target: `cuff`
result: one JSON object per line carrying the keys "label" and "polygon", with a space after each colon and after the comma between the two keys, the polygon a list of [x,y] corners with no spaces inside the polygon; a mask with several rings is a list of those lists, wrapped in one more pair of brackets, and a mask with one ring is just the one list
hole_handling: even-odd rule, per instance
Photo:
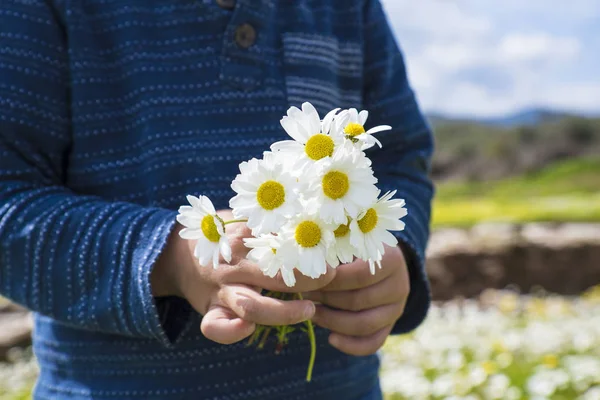
{"label": "cuff", "polygon": [[424,321],[431,304],[431,296],[429,283],[425,271],[425,256],[414,243],[409,234],[405,231],[393,232],[399,241],[399,245],[403,251],[406,261],[409,274],[410,284],[410,290],[404,312],[392,329],[391,334],[400,334],[407,333],[415,329]]}
{"label": "cuff", "polygon": [[192,320],[193,309],[186,300],[176,297],[154,298],[151,291],[150,278],[151,272],[166,244],[175,224],[176,213],[169,210],[155,210],[142,229],[141,242],[138,247],[143,254],[138,254],[136,258],[141,257],[140,262],[134,263],[138,268],[133,272],[134,278],[131,283],[135,286],[131,293],[130,303],[135,313],[132,317],[134,328],[143,336],[157,339],[163,346],[170,347],[176,343]]}

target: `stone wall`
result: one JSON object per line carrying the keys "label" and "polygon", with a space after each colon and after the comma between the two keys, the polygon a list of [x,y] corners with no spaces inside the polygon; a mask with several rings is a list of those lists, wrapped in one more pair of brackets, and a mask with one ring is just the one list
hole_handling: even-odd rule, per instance
{"label": "stone wall", "polygon": [[458,296],[465,297],[475,297],[487,288],[502,288],[511,287],[524,292],[540,290],[561,294],[570,295],[578,294],[591,287],[600,284],[600,224],[529,224],[522,226],[507,224],[482,224],[468,230],[456,229],[444,229],[436,231],[432,235],[427,255],[427,271],[430,277],[433,295],[436,300],[447,300]]}

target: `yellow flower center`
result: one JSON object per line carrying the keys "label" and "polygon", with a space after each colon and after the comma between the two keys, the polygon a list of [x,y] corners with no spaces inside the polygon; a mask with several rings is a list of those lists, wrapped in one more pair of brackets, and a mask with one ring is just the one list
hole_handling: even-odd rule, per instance
{"label": "yellow flower center", "polygon": [[201,222],[201,229],[204,235],[209,241],[217,243],[220,239],[220,235],[217,230],[217,227],[215,223],[213,215],[206,215]]}
{"label": "yellow flower center", "polygon": [[498,370],[497,366],[496,365],[493,361],[487,360],[482,363],[482,368],[487,375],[491,375],[496,373]]}
{"label": "yellow flower center", "polygon": [[350,219],[347,224],[343,224],[339,225],[337,229],[334,230],[334,234],[336,238],[345,237],[349,232],[350,231],[349,227]]}
{"label": "yellow flower center", "polygon": [[334,148],[334,143],[332,139],[327,135],[319,133],[314,135],[309,138],[305,146],[305,151],[308,157],[316,161],[328,156],[332,156]]}
{"label": "yellow flower center", "polygon": [[277,249],[273,248],[271,248],[271,250],[273,254],[277,254]]}
{"label": "yellow flower center", "polygon": [[302,221],[297,227],[295,231],[295,238],[298,244],[303,247],[308,248],[316,246],[320,242],[321,238],[321,230],[319,226],[314,222],[310,221]]}
{"label": "yellow flower center", "polygon": [[353,122],[354,123],[349,123],[344,129],[344,133],[349,136],[353,137],[357,136],[366,132],[363,126],[363,125],[358,124]]}
{"label": "yellow flower center", "polygon": [[332,199],[338,199],[342,197],[348,192],[349,188],[349,181],[348,177],[345,173],[338,171],[330,171],[323,177],[322,182],[322,186],[324,194],[328,197]]}
{"label": "yellow flower center", "polygon": [[376,211],[371,207],[359,221],[358,219],[358,225],[360,229],[363,233],[367,233],[371,231],[376,227],[378,220],[378,216]]}
{"label": "yellow flower center", "polygon": [[548,354],[543,357],[542,363],[547,367],[552,369],[557,367],[559,364],[559,360],[557,356],[553,354]]}
{"label": "yellow flower center", "polygon": [[267,210],[271,210],[275,209],[279,207],[284,203],[285,199],[285,190],[282,184],[272,180],[270,180],[265,182],[258,188],[256,196],[259,204],[262,208]]}

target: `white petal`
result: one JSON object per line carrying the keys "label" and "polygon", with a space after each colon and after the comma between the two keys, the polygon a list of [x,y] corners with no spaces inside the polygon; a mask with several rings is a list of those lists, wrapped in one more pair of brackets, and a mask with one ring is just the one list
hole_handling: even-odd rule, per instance
{"label": "white petal", "polygon": [[294,106],[293,106],[288,109],[287,114],[290,117],[294,119],[298,119],[301,120],[305,118],[304,113],[298,108]]}
{"label": "white petal", "polygon": [[199,208],[200,202],[198,198],[192,195],[187,195],[186,197],[187,201],[191,204],[191,206],[195,208]]}
{"label": "white petal", "polygon": [[332,122],[333,122],[337,112],[338,110],[339,112],[340,108],[336,108],[327,113],[322,122],[322,126],[321,131],[326,134],[330,132]]}
{"label": "white petal", "polygon": [[327,263],[330,267],[335,268],[340,264],[340,261],[336,252],[334,249],[330,249],[327,253],[327,260],[326,258]]}
{"label": "white petal", "polygon": [[390,233],[386,231],[385,230],[382,236],[382,242],[386,244],[391,247],[393,247],[397,245],[398,243],[398,241],[396,237]]}
{"label": "white petal", "polygon": [[220,248],[220,252],[223,257],[225,261],[230,262],[232,258],[232,250],[229,243],[228,238],[224,236],[220,238],[219,244]]}
{"label": "white petal", "polygon": [[203,237],[198,240],[194,250],[194,254],[199,261],[200,265],[204,266],[208,266],[211,262],[212,255],[212,251],[214,247],[213,243],[208,241],[206,238]]}
{"label": "white petal", "polygon": [[223,224],[223,223],[216,218],[214,216],[213,218],[216,228],[217,231],[220,236],[224,236],[225,234],[225,228]]}
{"label": "white petal", "polygon": [[393,128],[390,126],[386,125],[382,125],[380,126],[374,127],[370,129],[366,132],[367,134],[372,135],[379,132],[384,131],[390,130]]}
{"label": "white petal", "polygon": [[302,136],[301,132],[299,132],[297,122],[292,117],[285,116],[279,121],[285,131],[291,137],[296,141],[303,143],[306,143],[307,138]]}
{"label": "white petal", "polygon": [[212,263],[213,269],[217,269],[217,268],[219,264],[220,253],[217,247],[217,249],[214,250],[212,256]]}
{"label": "white petal", "polygon": [[198,229],[201,225],[201,219],[199,218],[194,217],[190,217],[187,215],[185,215],[180,214],[176,216],[176,220],[182,225],[186,227],[194,229]]}
{"label": "white petal", "polygon": [[191,229],[185,228],[179,231],[179,236],[184,239],[191,240],[195,240],[199,239],[204,236],[201,230],[199,229]]}
{"label": "white petal", "polygon": [[368,116],[369,114],[367,110],[362,110],[358,115],[358,122],[359,124],[364,126],[368,118]]}
{"label": "white petal", "polygon": [[200,206],[208,211],[206,212],[213,215],[217,213],[212,202],[207,196],[200,196]]}
{"label": "white petal", "polygon": [[302,104],[302,109],[306,116],[308,117],[310,130],[311,130],[310,134],[313,135],[321,132],[321,121],[317,111],[311,103],[307,102]]}
{"label": "white petal", "polygon": [[292,287],[295,285],[296,281],[295,275],[293,271],[293,270],[288,269],[286,268],[282,268],[281,271],[284,282],[288,287]]}
{"label": "white petal", "polygon": [[359,119],[358,112],[356,108],[351,108],[348,110],[349,114],[349,122],[359,123]]}
{"label": "white petal", "polygon": [[317,277],[322,275],[326,273],[327,271],[327,266],[325,258],[325,253],[324,255],[322,251],[315,251],[314,268],[315,274]]}
{"label": "white petal", "polygon": [[190,206],[184,205],[179,207],[178,211],[180,214],[187,213],[191,213],[195,212],[194,208]]}
{"label": "white petal", "polygon": [[294,141],[284,140],[286,141],[281,141],[273,143],[270,147],[272,151],[276,152],[280,151],[285,152],[303,152],[304,150],[304,146],[298,142]]}

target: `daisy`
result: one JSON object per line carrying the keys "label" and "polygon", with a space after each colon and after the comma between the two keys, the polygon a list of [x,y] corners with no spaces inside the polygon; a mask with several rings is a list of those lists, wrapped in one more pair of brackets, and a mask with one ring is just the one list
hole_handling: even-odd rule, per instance
{"label": "daisy", "polygon": [[392,129],[391,126],[383,125],[374,127],[366,131],[364,126],[368,117],[368,111],[364,110],[360,111],[360,113],[354,108],[343,111],[335,117],[333,133],[334,131],[336,136],[342,136],[360,150],[365,150],[370,148],[377,144],[381,149],[382,145],[381,142],[372,135],[376,133]]}
{"label": "daisy", "polygon": [[381,269],[381,262],[384,252],[384,244],[391,246],[397,246],[397,240],[388,230],[399,231],[404,230],[405,224],[400,219],[406,215],[408,211],[404,208],[405,202],[403,199],[391,199],[397,191],[388,192],[373,205],[365,211],[360,214],[357,219],[350,222],[350,242],[355,249],[359,258],[368,261],[371,273],[375,274],[375,264]]}
{"label": "daisy", "polygon": [[330,160],[320,166],[315,179],[311,179],[308,193],[318,204],[320,217],[326,222],[338,225],[347,222],[347,214],[352,218],[356,218],[359,212],[369,207],[377,198],[378,191],[375,185],[377,181],[370,166],[371,162],[362,152],[355,149],[349,151],[341,150],[336,152]]}
{"label": "daisy", "polygon": [[273,278],[280,270],[285,284],[289,287],[294,287],[296,280],[294,273],[294,266],[284,265],[281,254],[278,250],[281,244],[281,237],[269,234],[255,238],[245,238],[244,240],[246,247],[251,248],[250,252],[247,254],[247,258],[257,264],[265,275]]}
{"label": "daisy", "polygon": [[344,264],[352,262],[354,260],[355,250],[350,241],[350,225],[351,219],[349,218],[347,224],[341,224],[334,230],[335,242],[330,248],[330,252],[333,252],[329,256],[328,264],[335,269],[340,263]]}
{"label": "daisy", "polygon": [[321,120],[318,113],[312,104],[306,102],[302,104],[302,111],[296,107],[290,107],[287,112],[287,115],[282,118],[280,122],[284,129],[293,140],[280,141],[271,145],[271,150],[275,152],[284,152],[292,159],[296,160],[293,168],[301,174],[316,163],[325,158],[332,156],[336,147],[334,140],[329,134],[334,117],[339,109],[335,109],[329,112],[321,122]]}
{"label": "daisy", "polygon": [[195,257],[199,260],[200,264],[206,266],[211,265],[215,270],[219,264],[219,255],[222,255],[227,262],[231,262],[231,248],[226,235],[225,237],[225,225],[223,220],[218,216],[212,203],[208,197],[204,196],[196,197],[188,194],[187,199],[191,206],[180,206],[177,221],[185,227],[179,233],[181,238],[193,240],[197,240],[194,252]]}
{"label": "daisy", "polygon": [[284,169],[283,165],[277,162],[273,153],[264,153],[264,160],[251,159],[251,161],[240,163],[240,172],[231,184],[232,189],[238,194],[230,200],[230,206],[233,210],[234,218],[248,218],[247,225],[255,236],[266,233],[277,232],[287,219],[296,213],[300,206],[297,190],[298,184],[297,179]]}
{"label": "daisy", "polygon": [[326,273],[327,266],[327,262],[332,261],[333,254],[329,249],[334,241],[334,235],[332,227],[325,223],[315,214],[311,214],[307,212],[303,212],[288,222],[281,231],[281,244],[276,254],[280,255],[285,268],[290,269],[296,267],[300,272],[309,277],[316,278]]}

